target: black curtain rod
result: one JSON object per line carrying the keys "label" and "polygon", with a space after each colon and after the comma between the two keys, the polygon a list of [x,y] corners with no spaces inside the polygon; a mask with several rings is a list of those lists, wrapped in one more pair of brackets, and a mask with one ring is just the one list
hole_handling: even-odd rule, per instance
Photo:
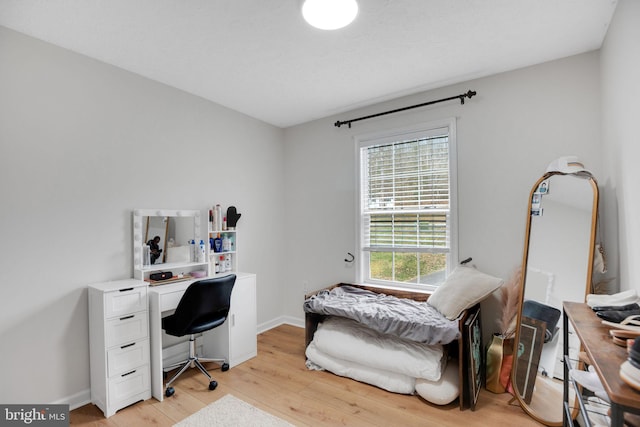
{"label": "black curtain rod", "polygon": [[334,125],[339,128],[343,125],[347,124],[351,129],[351,123],[380,116],[425,106],[456,99],[459,99],[463,106],[465,97],[471,98],[476,95],[476,91],[470,90],[466,93],[451,97],[423,103],[416,105],[401,108],[384,112],[366,116],[354,119],[342,121],[337,121]]}

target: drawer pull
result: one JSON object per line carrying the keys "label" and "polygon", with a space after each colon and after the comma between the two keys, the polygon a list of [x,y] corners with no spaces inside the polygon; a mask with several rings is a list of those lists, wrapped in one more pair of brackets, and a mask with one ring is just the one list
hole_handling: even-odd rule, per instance
{"label": "drawer pull", "polygon": [[125,320],[130,319],[135,317],[135,315],[130,315],[128,316],[122,317],[118,320]]}
{"label": "drawer pull", "polygon": [[128,347],[134,346],[137,343],[133,342],[135,343],[131,343],[120,347],[122,349],[124,349]]}
{"label": "drawer pull", "polygon": [[119,289],[120,292],[124,292],[131,291],[135,288],[132,287],[131,288],[127,288]]}
{"label": "drawer pull", "polygon": [[134,370],[132,371],[131,371],[127,373],[122,374],[121,377],[124,377],[132,374],[136,372],[138,370]]}

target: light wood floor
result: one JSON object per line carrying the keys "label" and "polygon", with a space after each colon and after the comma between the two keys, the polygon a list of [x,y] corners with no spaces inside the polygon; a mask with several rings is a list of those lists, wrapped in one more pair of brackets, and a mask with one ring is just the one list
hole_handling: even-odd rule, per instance
{"label": "light wood floor", "polygon": [[446,406],[432,405],[416,396],[399,395],[326,372],[310,371],[305,368],[304,345],[304,329],[283,325],[258,335],[258,356],[225,372],[215,369],[210,372],[220,385],[216,390],[209,392],[207,379],[195,369],[191,369],[175,382],[176,395],[161,402],[153,399],[138,403],[119,411],[107,420],[101,411],[91,404],[72,411],[70,415],[70,425],[119,427],[140,426],[170,426],[227,394],[231,394],[263,410],[299,426],[452,426],[493,426],[540,426],[515,405],[509,404],[510,394],[497,395],[482,389],[475,411],[458,409],[457,402]]}

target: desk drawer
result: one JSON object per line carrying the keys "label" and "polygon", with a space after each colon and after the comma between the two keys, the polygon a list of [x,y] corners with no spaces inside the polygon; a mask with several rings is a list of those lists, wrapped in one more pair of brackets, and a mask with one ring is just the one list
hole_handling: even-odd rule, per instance
{"label": "desk drawer", "polygon": [[171,310],[175,310],[184,293],[184,290],[179,290],[181,291],[172,292],[160,295],[159,304],[160,312],[163,312]]}
{"label": "desk drawer", "polygon": [[105,306],[105,318],[109,318],[143,310],[147,310],[147,286],[140,286],[138,287],[129,287],[105,293]]}
{"label": "desk drawer", "polygon": [[105,326],[106,344],[107,348],[118,345],[128,344],[148,337],[148,312],[144,311],[127,315],[107,321]]}
{"label": "desk drawer", "polygon": [[108,397],[109,405],[113,407],[119,407],[121,403],[139,394],[150,390],[150,369],[148,364],[130,371],[109,379],[108,392]]}
{"label": "desk drawer", "polygon": [[135,368],[149,363],[149,340],[147,339],[142,340],[126,344],[120,347],[116,347],[108,351],[107,356],[107,362],[108,368],[107,375],[109,377],[127,372]]}

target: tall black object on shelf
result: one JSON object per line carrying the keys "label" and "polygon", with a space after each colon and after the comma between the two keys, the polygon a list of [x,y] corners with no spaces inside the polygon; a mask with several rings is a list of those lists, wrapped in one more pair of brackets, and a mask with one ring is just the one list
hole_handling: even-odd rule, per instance
{"label": "tall black object on shelf", "polygon": [[227,217],[227,227],[233,229],[235,229],[237,222],[241,216],[241,214],[237,213],[236,207],[234,206],[229,206],[227,210],[226,219]]}

